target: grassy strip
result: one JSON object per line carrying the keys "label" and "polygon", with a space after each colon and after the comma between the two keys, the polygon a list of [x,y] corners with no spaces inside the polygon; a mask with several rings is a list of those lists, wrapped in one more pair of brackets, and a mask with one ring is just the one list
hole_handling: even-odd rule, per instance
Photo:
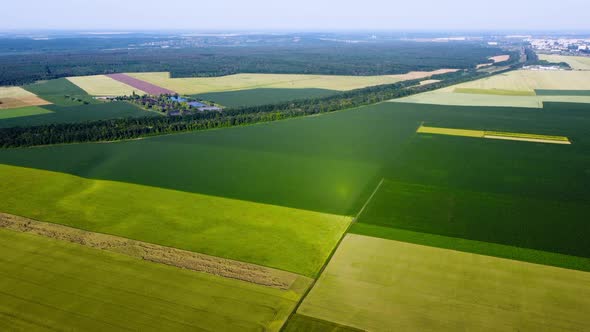
{"label": "grassy strip", "polygon": [[516,260],[545,265],[590,272],[590,259],[588,258],[566,255],[544,251],[499,244],[438,235],[367,224],[359,223],[355,223],[349,230],[350,233],[423,245],[472,253]]}
{"label": "grassy strip", "polygon": [[481,138],[485,135],[484,131],[478,130],[455,129],[449,128],[440,128],[436,127],[420,126],[417,131],[417,133],[432,134],[448,135],[455,136],[474,137]]}
{"label": "grassy strip", "polygon": [[240,281],[148,262],[118,254],[103,251],[29,234],[24,234],[0,229],[0,326],[0,330],[9,331],[20,326],[29,331],[60,329],[66,330],[87,331],[136,330],[147,331],[184,331],[213,330],[233,331],[244,330],[279,330],[309,283],[298,284],[285,291]]}
{"label": "grassy strip", "polygon": [[484,136],[502,136],[507,137],[526,138],[535,139],[548,140],[561,141],[568,142],[569,140],[568,138],[563,136],[534,134],[524,133],[502,132],[496,131],[485,131]]}
{"label": "grassy strip", "polygon": [[486,136],[493,136],[508,137],[523,138],[569,142],[568,138],[564,136],[521,133],[508,132],[475,130],[450,128],[434,127],[425,126],[421,125],[416,132],[418,133],[448,135],[453,136],[476,137],[482,138]]}
{"label": "grassy strip", "polygon": [[474,94],[498,95],[507,96],[534,96],[536,95],[535,91],[517,90],[495,89],[488,89],[466,88],[455,88],[454,91],[455,93]]}

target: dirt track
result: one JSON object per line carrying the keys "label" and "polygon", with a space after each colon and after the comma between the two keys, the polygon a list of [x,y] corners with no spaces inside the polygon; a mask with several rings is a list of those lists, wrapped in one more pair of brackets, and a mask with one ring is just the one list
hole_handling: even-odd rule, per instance
{"label": "dirt track", "polygon": [[143,242],[115,236],[85,231],[61,225],[43,222],[4,213],[0,213],[0,227],[20,232],[38,235],[82,245],[93,248],[119,253],[149,261],[177,267],[245,281],[261,285],[282,289],[288,289],[298,277],[298,275],[257,265],[211,256],[178,249]]}

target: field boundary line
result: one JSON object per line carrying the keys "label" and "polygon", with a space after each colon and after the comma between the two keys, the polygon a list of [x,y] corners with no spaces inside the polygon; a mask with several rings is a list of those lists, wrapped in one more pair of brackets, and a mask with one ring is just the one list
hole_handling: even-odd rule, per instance
{"label": "field boundary line", "polygon": [[370,202],[382,185],[385,179],[386,178],[382,178],[370,196],[357,214],[353,220],[351,224],[354,223],[356,223],[358,219],[362,214]]}
{"label": "field boundary line", "polygon": [[235,279],[263,286],[285,290],[290,288],[296,280],[303,276],[297,274],[250,263],[243,262],[150,243],[102,233],[93,232],[53,223],[44,222],[32,219],[0,212],[0,228],[22,233],[31,234],[53,239],[59,241],[73,243],[94,249],[108,251],[151,262],[199,272],[226,278]]}
{"label": "field boundary line", "polygon": [[[314,287],[318,280],[324,272],[327,267],[346,236],[349,232],[350,229],[360,215],[384,182],[385,178],[382,178],[376,187],[373,191],[371,195],[357,214],[351,221],[334,247],[330,253],[330,254],[312,282],[308,287],[304,294],[300,298],[295,307],[279,331],[284,331],[288,323],[291,319],[297,312],[299,308]],[[317,317],[308,316],[312,318],[316,318]]]}

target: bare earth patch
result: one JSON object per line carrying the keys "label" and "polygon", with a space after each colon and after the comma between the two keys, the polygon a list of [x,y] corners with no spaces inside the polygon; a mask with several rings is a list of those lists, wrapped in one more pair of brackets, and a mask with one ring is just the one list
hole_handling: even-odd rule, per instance
{"label": "bare earth patch", "polygon": [[15,231],[43,236],[55,239],[74,243],[93,248],[119,253],[149,261],[234,279],[280,289],[289,289],[300,276],[296,274],[252,264],[177,249],[105,234],[90,232],[56,224],[48,223],[13,215],[0,213],[0,227]]}
{"label": "bare earth patch", "polygon": [[0,87],[0,110],[4,109],[19,108],[29,106],[38,106],[52,104],[47,101],[40,98],[34,94],[19,87]]}

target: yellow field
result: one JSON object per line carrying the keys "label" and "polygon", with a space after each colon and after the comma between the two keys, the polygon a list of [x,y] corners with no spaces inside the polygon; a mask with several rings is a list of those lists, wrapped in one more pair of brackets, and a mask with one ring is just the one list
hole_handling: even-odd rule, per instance
{"label": "yellow field", "polygon": [[464,83],[451,87],[443,89],[451,91],[456,88],[493,89],[525,91],[532,91],[536,89],[559,90],[590,90],[590,73],[579,71],[543,71],[521,70],[517,70],[501,74],[478,80]]}
{"label": "yellow field", "polygon": [[0,87],[0,110],[4,109],[19,108],[29,106],[34,106],[47,105],[52,103],[47,101],[40,98],[34,94],[19,87]]}
{"label": "yellow field", "polygon": [[481,138],[484,137],[485,133],[484,131],[476,130],[454,129],[448,128],[440,128],[434,127],[420,126],[417,131],[417,133],[423,133],[436,134],[456,136],[475,137]]}
{"label": "yellow field", "polygon": [[145,92],[103,75],[95,75],[91,76],[69,77],[67,79],[91,95],[96,96],[115,96],[132,95],[134,91],[138,94],[144,94]]}
{"label": "yellow field", "polygon": [[347,234],[325,271],[298,310],[299,314],[371,331],[586,331],[590,329],[590,273],[418,245],[357,235]]}
{"label": "yellow field", "polygon": [[395,83],[404,80],[426,78],[435,75],[455,71],[450,69],[442,69],[437,71],[427,72],[412,72],[401,75],[363,76],[310,75],[290,74],[240,74],[218,77],[180,78],[170,78],[170,74],[165,72],[147,73],[127,73],[128,75],[177,92],[181,94],[194,94],[252,89],[259,88],[291,88],[295,89],[312,88],[325,89],[343,91],[377,85]]}
{"label": "yellow field", "polygon": [[[540,71],[518,70],[474,81],[464,83],[437,90],[392,100],[392,102],[417,103],[444,105],[469,106],[525,107],[532,108],[542,108],[544,102],[548,101],[557,102],[590,103],[590,96],[562,96],[535,95],[535,89],[546,90],[590,90],[590,71]],[[456,93],[469,90],[473,93]]]}
{"label": "yellow field", "polygon": [[504,62],[509,60],[510,59],[510,55],[500,55],[498,56],[490,57],[489,59],[493,61],[495,63]]}
{"label": "yellow field", "polygon": [[568,144],[571,144],[568,138],[563,136],[547,135],[524,133],[517,133],[493,131],[472,130],[464,129],[459,129],[436,127],[430,127],[421,125],[415,132],[425,134],[433,134],[454,136],[473,137],[480,138],[499,139],[519,141],[543,143]]}
{"label": "yellow field", "polygon": [[590,57],[572,56],[550,55],[543,54],[539,54],[539,59],[557,63],[564,62],[568,63],[572,69],[579,70],[590,70]]}

